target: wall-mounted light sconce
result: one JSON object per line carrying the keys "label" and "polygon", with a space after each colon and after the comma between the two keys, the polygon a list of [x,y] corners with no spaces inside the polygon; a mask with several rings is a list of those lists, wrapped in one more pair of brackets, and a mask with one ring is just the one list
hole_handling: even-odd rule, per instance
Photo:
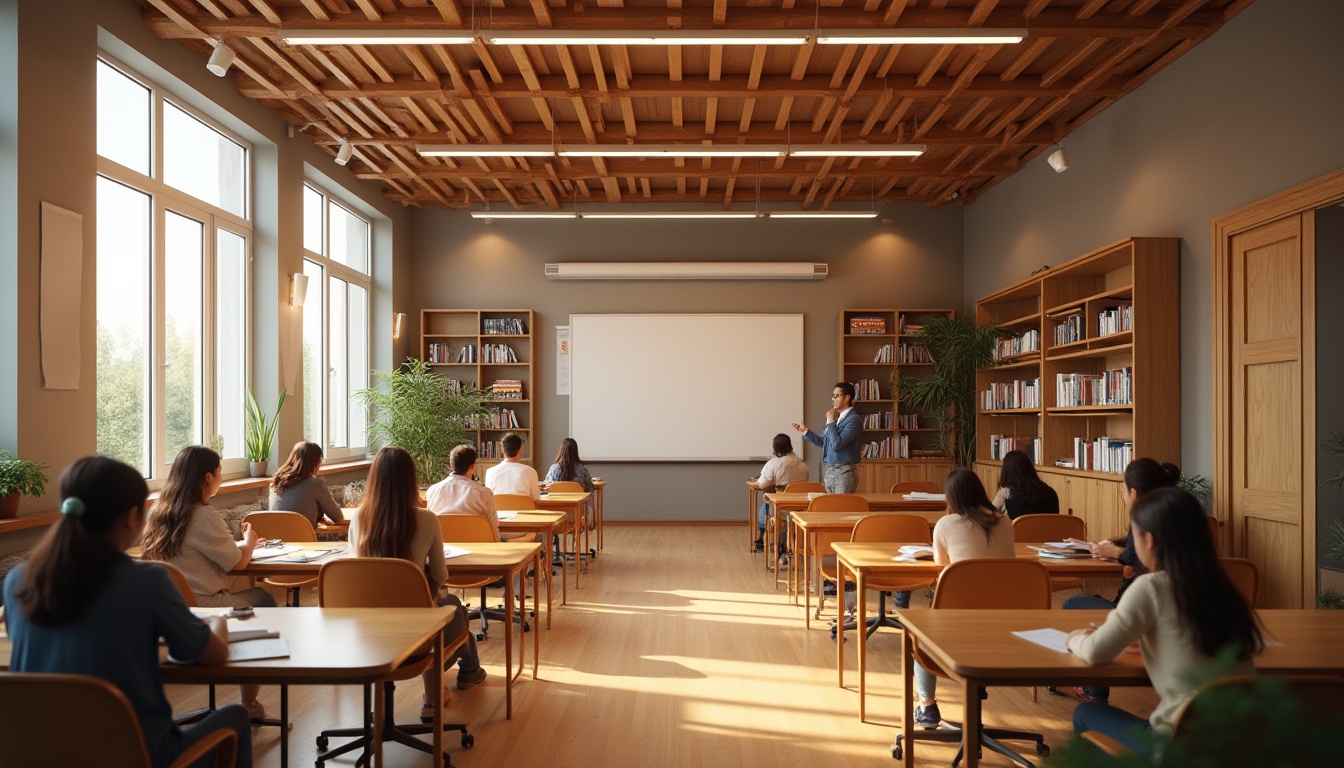
{"label": "wall-mounted light sconce", "polygon": [[302,308],[305,303],[309,279],[304,273],[293,273],[290,277],[290,291],[289,302],[291,307],[298,308]]}
{"label": "wall-mounted light sconce", "polygon": [[207,64],[207,69],[213,74],[219,77],[224,77],[237,58],[236,52],[222,40],[218,40],[215,45]]}
{"label": "wall-mounted light sconce", "polygon": [[343,166],[347,165],[353,154],[353,146],[347,139],[341,138],[339,144],[339,148],[335,160],[338,165]]}
{"label": "wall-mounted light sconce", "polygon": [[406,318],[406,314],[398,312],[394,314],[393,333],[393,339],[401,339]]}

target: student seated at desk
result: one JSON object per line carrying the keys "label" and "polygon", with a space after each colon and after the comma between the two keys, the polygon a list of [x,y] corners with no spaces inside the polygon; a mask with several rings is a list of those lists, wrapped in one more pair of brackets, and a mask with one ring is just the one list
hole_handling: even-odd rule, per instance
{"label": "student seated at desk", "polygon": [[[571,438],[565,438],[561,443],[553,463],[548,470],[545,480],[547,484],[559,481],[578,482],[586,492],[592,493],[595,489],[593,479],[585,465],[581,461],[576,441]],[[587,506],[587,514],[592,515],[594,501],[590,496]]]}
{"label": "student seated at desk", "polygon": [[1014,450],[1004,454],[997,493],[993,501],[994,507],[1012,519],[1028,514],[1049,513],[1059,513],[1059,499],[1055,490],[1040,479],[1030,458],[1022,451]]}
{"label": "student seated at desk", "polygon": [[[949,514],[938,520],[932,535],[935,564],[946,565],[963,560],[982,558],[1011,558],[1015,556],[1013,528],[1009,518],[995,510],[979,478],[971,469],[959,468],[948,475],[945,488]],[[927,729],[937,728],[941,721],[936,695],[937,677],[916,663],[915,668],[915,692],[919,702],[914,714],[916,724]]]}
{"label": "student seated at desk", "polygon": [[502,462],[488,469],[485,474],[484,485],[494,494],[514,494],[529,497],[535,502],[540,500],[541,496],[539,479],[536,470],[520,461],[521,450],[524,440],[519,434],[510,432],[501,439],[501,446],[504,458]]}
{"label": "student seated at desk", "polygon": [[[1226,575],[1217,556],[1201,503],[1187,492],[1177,488],[1160,488],[1144,495],[1132,506],[1130,536],[1139,558],[1149,572],[1137,577],[1100,628],[1071,632],[1067,642],[1069,650],[1090,664],[1105,664],[1116,658],[1132,643],[1137,642],[1152,685],[1161,698],[1147,721],[1103,702],[1084,702],[1074,710],[1075,731],[1098,731],[1114,738],[1138,754],[1147,750],[1144,732],[1150,729],[1170,734],[1180,709],[1196,687],[1211,676],[1254,674],[1251,656],[1263,650],[1263,638],[1252,609]],[[1232,654],[1230,667],[1217,657],[1226,652]]]}
{"label": "student seated at desk", "polygon": [[[159,657],[160,637],[174,659],[204,664],[221,664],[228,659],[227,626],[224,617],[196,618],[166,571],[156,566],[133,561],[124,552],[138,541],[145,524],[147,485],[138,470],[105,456],[82,457],[64,471],[60,480],[61,519],[50,528],[28,562],[15,568],[3,583],[7,625],[12,644],[10,667],[15,672],[88,674],[111,682],[126,696],[136,714],[153,766],[165,766],[203,737],[222,727],[236,731],[238,739],[236,766],[251,768],[252,758],[248,712],[239,705],[220,707],[190,729],[182,730],[172,725],[172,709],[164,692]],[[80,711],[70,711],[71,738],[79,738]]]}
{"label": "student seated at desk", "polygon": [[450,452],[449,461],[450,475],[429,488],[426,495],[429,510],[435,514],[474,514],[484,517],[489,521],[496,541],[500,538],[499,522],[492,491],[471,479],[477,460],[477,451],[472,445],[458,445]]}
{"label": "student seated at desk", "polygon": [[[444,643],[452,643],[465,634],[467,641],[452,656],[445,658],[445,670],[458,663],[457,689],[467,690],[483,682],[488,675],[480,664],[474,637],[468,630],[466,612],[460,600],[449,592],[440,592],[447,578],[441,530],[435,515],[419,506],[418,485],[414,461],[408,452],[399,447],[387,446],[379,450],[370,468],[365,495],[349,532],[349,551],[360,557],[389,557],[405,559],[424,567],[431,591],[438,596],[438,605],[454,605],[458,610],[443,632]],[[444,702],[448,701],[447,689],[437,693],[432,688],[431,671],[423,674],[424,693],[421,719],[434,717],[434,695],[441,695]]]}
{"label": "student seated at desk", "polygon": [[[264,588],[254,587],[234,592],[228,589],[228,571],[249,564],[258,538],[249,524],[243,522],[243,540],[235,541],[218,511],[207,503],[217,492],[222,481],[221,459],[216,452],[203,446],[187,446],[180,451],[174,461],[157,503],[149,512],[142,545],[143,559],[165,561],[177,568],[186,579],[200,607],[275,607],[277,602]],[[253,719],[266,719],[266,711],[257,698],[259,685],[240,685],[242,703]]]}
{"label": "student seated at desk", "polygon": [[[748,482],[752,487],[766,493],[784,489],[789,484],[795,482],[807,482],[810,478],[810,469],[794,452],[790,436],[781,432],[772,439],[772,458],[766,462],[757,478]],[[764,548],[764,533],[769,513],[769,503],[762,498],[758,515],[758,534],[754,547],[757,552]]]}
{"label": "student seated at desk", "polygon": [[333,523],[339,524],[345,520],[340,507],[334,500],[328,487],[316,474],[323,461],[323,452],[318,444],[301,440],[293,448],[288,458],[275,474],[271,482],[268,509],[295,512],[307,518],[315,529],[324,517]]}

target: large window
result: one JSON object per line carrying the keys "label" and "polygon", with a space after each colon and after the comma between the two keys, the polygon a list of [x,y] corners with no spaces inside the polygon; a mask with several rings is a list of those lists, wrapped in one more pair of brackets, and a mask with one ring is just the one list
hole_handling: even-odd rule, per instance
{"label": "large window", "polygon": [[369,334],[371,223],[311,184],[304,187],[304,273],[309,279],[303,321],[304,433],[307,439],[323,445],[329,457],[363,455],[367,449],[367,410],[355,393],[369,386]]}
{"label": "large window", "polygon": [[97,301],[97,444],[99,452],[131,463],[152,480],[163,480],[176,453],[187,444],[206,444],[221,449],[227,472],[242,472],[244,394],[248,378],[248,269],[251,233],[249,217],[249,147],[240,139],[179,103],[156,86],[110,60],[98,60]]}

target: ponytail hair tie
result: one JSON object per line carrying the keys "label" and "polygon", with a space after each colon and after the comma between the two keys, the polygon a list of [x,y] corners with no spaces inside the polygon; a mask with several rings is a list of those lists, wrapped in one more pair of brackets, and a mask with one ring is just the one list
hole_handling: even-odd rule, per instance
{"label": "ponytail hair tie", "polygon": [[77,497],[72,496],[66,498],[61,505],[60,510],[63,514],[78,518],[83,516],[86,510],[86,507],[83,501]]}

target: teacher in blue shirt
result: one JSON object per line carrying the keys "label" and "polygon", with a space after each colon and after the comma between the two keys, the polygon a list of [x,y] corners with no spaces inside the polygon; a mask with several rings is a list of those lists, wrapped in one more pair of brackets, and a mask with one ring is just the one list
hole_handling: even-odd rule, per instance
{"label": "teacher in blue shirt", "polygon": [[837,382],[832,395],[832,407],[826,414],[827,424],[819,435],[801,423],[793,423],[793,427],[800,432],[805,440],[823,448],[823,483],[827,493],[853,493],[857,487],[857,465],[861,458],[863,429],[861,420],[852,408],[855,392],[853,385],[847,382]]}

